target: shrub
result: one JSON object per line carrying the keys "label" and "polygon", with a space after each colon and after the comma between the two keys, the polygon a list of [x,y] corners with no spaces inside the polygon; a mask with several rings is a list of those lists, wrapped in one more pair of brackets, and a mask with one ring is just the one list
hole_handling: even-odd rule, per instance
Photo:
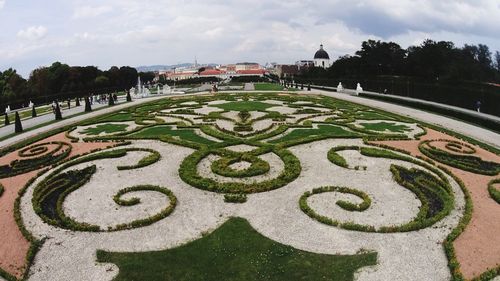
{"label": "shrub", "polygon": [[7,113],[5,113],[4,116],[4,125],[6,126],[10,124],[9,117]]}
{"label": "shrub", "polygon": [[55,120],[62,120],[62,116],[60,107],[58,102],[54,103],[56,104],[55,109]]}
{"label": "shrub", "polygon": [[224,202],[229,203],[243,203],[247,201],[247,195],[245,194],[225,194],[224,197]]}
{"label": "shrub", "polygon": [[15,117],[15,132],[18,133],[22,132],[23,130],[23,129],[20,117],[18,112],[16,110]]}
{"label": "shrub", "polygon": [[496,184],[500,183],[500,179],[495,179],[491,181],[490,181],[488,185],[488,191],[492,199],[493,198],[499,205],[500,203],[500,191],[495,187],[495,183]]}
{"label": "shrub", "polygon": [[32,107],[32,118],[37,117],[37,115],[36,110],[34,104]]}
{"label": "shrub", "polygon": [[109,94],[108,97],[108,105],[111,106],[115,105],[115,102],[112,94]]}

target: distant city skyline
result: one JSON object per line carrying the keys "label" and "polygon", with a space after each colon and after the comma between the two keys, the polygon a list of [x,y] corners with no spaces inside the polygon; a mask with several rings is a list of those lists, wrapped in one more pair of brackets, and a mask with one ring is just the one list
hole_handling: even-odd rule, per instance
{"label": "distant city skyline", "polygon": [[387,0],[357,1],[336,0],[332,1],[268,1],[248,0],[232,1],[212,0],[200,1],[178,0],[146,0],[142,1],[122,0],[97,1],[93,0],[52,0],[47,2],[31,0],[0,0],[0,24],[3,28],[0,34],[0,71],[12,67],[27,79],[31,70],[58,61],[72,65],[94,65],[104,70],[114,65],[121,66],[168,65],[194,62],[196,56],[199,63],[231,63],[249,61],[265,64],[266,62],[293,63],[298,60],[311,59],[321,42],[332,60],[343,54],[352,54],[361,47],[361,42],[370,39],[396,42],[406,49],[410,45],[418,45],[425,39],[452,41],[458,46],[465,44],[487,44],[492,52],[500,49],[500,4],[497,0],[433,1],[429,0],[417,1],[402,0],[396,2]]}

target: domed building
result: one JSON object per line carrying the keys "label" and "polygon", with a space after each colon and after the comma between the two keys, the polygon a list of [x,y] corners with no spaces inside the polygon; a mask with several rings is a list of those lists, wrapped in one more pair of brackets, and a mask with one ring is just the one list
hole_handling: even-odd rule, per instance
{"label": "domed building", "polygon": [[314,57],[314,66],[317,67],[327,68],[330,67],[330,59],[328,53],[323,49],[323,45],[321,43],[320,48],[315,54]]}

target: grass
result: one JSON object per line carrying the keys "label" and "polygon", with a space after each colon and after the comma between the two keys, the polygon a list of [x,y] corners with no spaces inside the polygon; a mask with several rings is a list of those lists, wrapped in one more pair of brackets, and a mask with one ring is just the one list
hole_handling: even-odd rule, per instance
{"label": "grass", "polygon": [[353,117],[356,119],[375,120],[392,120],[392,118],[388,116],[381,114],[377,112],[367,111],[358,111]]}
{"label": "grass", "polygon": [[161,137],[166,135],[197,143],[209,145],[215,143],[212,141],[204,138],[198,135],[191,129],[183,129],[173,130],[171,126],[162,125],[160,126],[148,127],[130,135],[129,136],[133,137],[149,139],[157,139]]}
{"label": "grass", "polygon": [[276,105],[255,101],[237,101],[235,102],[229,102],[229,103],[213,105],[214,106],[222,109],[228,111],[263,111]]}
{"label": "grass", "polygon": [[118,113],[104,117],[105,118],[100,119],[100,121],[107,122],[114,122],[133,121],[134,119],[131,112],[120,112]]}
{"label": "grass", "polygon": [[254,86],[256,91],[279,91],[283,90],[283,86],[279,85],[281,84],[269,83],[255,83]]}
{"label": "grass", "polygon": [[118,132],[124,132],[128,126],[127,124],[99,124],[95,127],[90,127],[85,129],[82,133],[88,135],[98,135],[102,133],[110,134]]}
{"label": "grass", "polygon": [[287,134],[280,138],[270,141],[272,143],[277,143],[294,140],[315,136],[319,136],[342,137],[351,137],[360,136],[359,134],[345,130],[344,128],[338,126],[328,125],[318,125],[318,129],[296,129]]}
{"label": "grass", "polygon": [[214,232],[202,238],[176,248],[161,251],[130,253],[113,253],[102,251],[97,251],[97,261],[116,264],[119,268],[119,273],[115,280],[120,281],[143,280],[155,281],[182,280],[196,281],[235,280],[241,281],[250,280],[333,280],[342,281],[353,280],[354,272],[362,267],[376,264],[377,253],[365,253],[354,255],[336,255],[318,254],[299,250],[273,241],[263,236],[253,229],[245,219],[239,218],[231,218]]}
{"label": "grass", "polygon": [[380,122],[378,123],[361,123],[359,124],[365,128],[365,129],[373,131],[377,131],[382,132],[387,130],[392,132],[399,133],[404,133],[412,130],[411,129],[411,128],[407,126],[402,124],[398,124],[390,122]]}

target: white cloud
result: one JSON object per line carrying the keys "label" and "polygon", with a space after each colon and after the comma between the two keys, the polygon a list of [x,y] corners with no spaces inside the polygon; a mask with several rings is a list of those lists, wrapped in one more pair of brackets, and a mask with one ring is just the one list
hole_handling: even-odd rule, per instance
{"label": "white cloud", "polygon": [[109,6],[98,6],[94,7],[90,6],[80,6],[75,9],[75,10],[73,14],[73,19],[80,19],[93,18],[102,15],[111,11],[113,9]]}
{"label": "white cloud", "polygon": [[50,29],[50,37],[43,40],[26,40],[26,38],[42,38],[47,30],[36,26],[19,32],[18,39],[7,31],[0,34],[0,68],[18,66],[17,62],[22,59],[27,67],[30,61],[45,61],[50,62],[58,60],[73,65],[97,65],[104,68],[114,65],[128,65],[167,64],[193,61],[195,56],[202,62],[227,63],[246,60],[260,62],[292,63],[300,59],[310,59],[322,42],[331,58],[353,53],[360,48],[361,42],[368,39],[383,40],[393,40],[404,48],[411,44],[417,45],[427,38],[435,40],[450,40],[460,47],[463,43],[474,44],[483,43],[489,45],[492,51],[500,50],[500,16],[500,5],[498,0],[418,0],[369,0],[268,0],[264,1],[246,0],[232,1],[218,0],[109,0],[105,2],[97,0],[65,0],[63,5],[59,5],[56,14],[53,1],[34,6],[30,14],[23,19],[16,19],[24,13],[15,5],[4,5],[0,19],[0,26],[11,26],[16,30],[23,28],[20,23],[32,20]]}
{"label": "white cloud", "polygon": [[34,41],[39,40],[46,36],[47,32],[47,28],[43,26],[39,25],[40,26],[31,26],[25,29],[19,30],[17,34],[18,38],[30,40]]}
{"label": "white cloud", "polygon": [[2,9],[6,1],[4,0],[0,0],[0,9]]}

